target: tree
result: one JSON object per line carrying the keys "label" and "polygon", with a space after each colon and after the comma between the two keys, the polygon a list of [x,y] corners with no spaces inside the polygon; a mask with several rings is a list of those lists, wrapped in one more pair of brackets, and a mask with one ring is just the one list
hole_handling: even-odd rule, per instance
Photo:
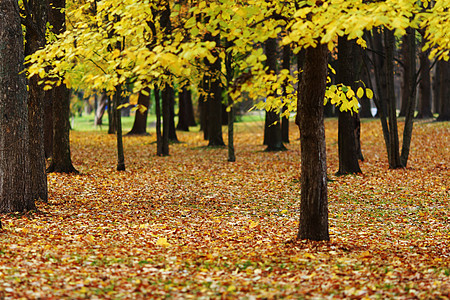
{"label": "tree", "polygon": [[30,169],[30,151],[27,104],[27,84],[25,75],[23,71],[24,56],[23,43],[23,37],[17,0],[5,0],[0,2],[0,96],[0,147],[0,212],[8,212],[34,210],[35,208]]}
{"label": "tree", "polygon": [[300,132],[301,154],[301,190],[300,219],[297,239],[323,240],[329,240],[328,219],[327,182],[325,136],[323,109],[324,111],[323,100],[325,95],[327,71],[327,61],[328,53],[326,45],[318,45],[314,48],[311,47],[306,49],[305,60],[303,67],[303,73],[300,85],[301,92],[298,104],[297,116]]}
{"label": "tree", "polygon": [[[51,162],[46,172],[78,173],[72,163],[70,149],[70,92],[66,85],[63,83],[51,90],[52,106],[53,132],[52,153]],[[66,4],[65,0],[54,0],[49,13],[49,21],[53,28],[53,34],[61,34],[66,30],[64,9]]]}
{"label": "tree", "polygon": [[[418,113],[417,118],[422,119],[433,118],[432,107],[432,98],[431,79],[430,72],[431,68],[431,64],[429,58],[429,49],[424,51],[420,51],[419,56],[420,68],[419,91],[419,98]],[[426,45],[426,40],[422,37],[422,48]]]}
{"label": "tree", "polygon": [[[360,122],[358,113],[346,111],[338,111],[338,142],[339,164],[339,169],[337,173],[339,175],[362,173],[359,165],[360,151],[360,144],[358,131]],[[337,74],[338,82],[348,86],[355,87],[356,78],[355,77],[355,66],[354,62],[355,58],[354,54],[357,50],[356,40],[349,40],[345,37],[339,37],[338,46],[338,67]]]}
{"label": "tree", "polygon": [[[206,114],[208,147],[224,146],[225,145],[222,134],[222,88],[220,80],[220,74],[221,62],[218,51],[216,51],[212,54],[216,57],[212,63],[209,59],[205,59],[205,64],[209,71],[204,76],[204,90],[206,93],[206,102],[207,112]],[[211,33],[205,33],[205,40],[213,42],[218,45],[220,40],[218,36],[213,37]]]}
{"label": "tree", "polygon": [[[281,127],[281,121],[279,112],[272,110],[267,110],[266,113],[265,125],[264,138],[264,144],[267,145],[266,151],[282,151],[287,149],[283,144],[282,134]],[[277,70],[277,44],[276,39],[270,37],[265,43],[265,51],[267,58],[267,63],[268,71],[276,74]],[[272,93],[268,96],[274,96]]]}
{"label": "tree", "polygon": [[[29,80],[28,84],[29,88],[28,101],[29,138],[30,144],[29,151],[32,158],[30,161],[30,168],[33,198],[47,202],[48,198],[47,183],[47,178],[45,168],[44,131],[44,106],[48,94],[43,90],[43,86],[39,84],[39,76],[34,74]],[[25,37],[25,57],[44,47],[46,40],[47,13],[49,8],[48,1],[24,1],[25,15],[24,22],[27,29]]]}
{"label": "tree", "polygon": [[437,119],[439,121],[450,121],[450,96],[449,98],[450,92],[450,61],[442,61],[441,69],[440,67],[438,75],[440,79],[439,104],[440,104],[439,115]]}
{"label": "tree", "polygon": [[193,107],[191,91],[188,86],[183,86],[179,94],[179,108],[177,130],[188,131],[190,126],[196,126]]}
{"label": "tree", "polygon": [[135,119],[131,130],[126,134],[129,135],[148,135],[147,130],[147,122],[148,110],[150,103],[150,90],[146,88],[145,94],[141,92],[138,96],[138,108],[136,111],[135,115]]}

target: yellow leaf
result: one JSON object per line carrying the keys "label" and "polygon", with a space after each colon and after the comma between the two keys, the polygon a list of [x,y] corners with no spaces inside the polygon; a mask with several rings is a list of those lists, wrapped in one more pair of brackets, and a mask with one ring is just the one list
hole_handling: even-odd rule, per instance
{"label": "yellow leaf", "polygon": [[166,247],[170,247],[171,245],[172,244],[168,243],[167,238],[160,238],[156,241],[156,245]]}
{"label": "yellow leaf", "polygon": [[362,98],[364,94],[364,91],[360,86],[357,91],[357,96],[358,98]]}
{"label": "yellow leaf", "polygon": [[373,91],[371,89],[367,88],[366,89],[366,96],[370,99],[374,98],[373,97]]}
{"label": "yellow leaf", "polygon": [[231,285],[227,288],[227,292],[234,292],[236,289],[236,287],[232,285]]}
{"label": "yellow leaf", "polygon": [[252,220],[250,220],[249,228],[251,229],[257,227],[259,224],[259,222],[255,222]]}
{"label": "yellow leaf", "polygon": [[303,256],[306,258],[315,259],[316,257],[312,254],[307,252],[307,254],[306,252]]}

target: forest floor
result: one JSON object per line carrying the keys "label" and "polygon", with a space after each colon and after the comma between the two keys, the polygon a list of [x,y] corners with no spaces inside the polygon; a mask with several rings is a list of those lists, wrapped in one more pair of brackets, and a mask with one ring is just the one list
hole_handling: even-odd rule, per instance
{"label": "forest floor", "polygon": [[124,138],[127,171],[115,172],[115,137],[102,132],[71,132],[72,156],[80,175],[48,174],[49,204],[38,203],[38,211],[21,214],[4,214],[0,216],[3,224],[0,234],[0,298],[9,299],[80,299],[146,299],[153,298],[190,299],[229,298],[250,299],[271,298],[320,299],[336,298],[357,299],[450,299],[450,123],[415,123],[408,169],[388,170],[387,158],[379,121],[363,121],[361,137],[365,161],[360,164],[364,175],[337,177],[337,120],[326,120],[329,202],[330,242],[291,241],[296,235],[299,216],[299,198],[300,160],[298,131],[292,123],[289,151],[268,154],[261,145],[263,132],[260,123],[237,123],[236,145],[237,162],[228,163],[226,148],[207,148],[200,132],[178,132],[181,143],[170,145],[170,157],[156,157],[155,136]]}

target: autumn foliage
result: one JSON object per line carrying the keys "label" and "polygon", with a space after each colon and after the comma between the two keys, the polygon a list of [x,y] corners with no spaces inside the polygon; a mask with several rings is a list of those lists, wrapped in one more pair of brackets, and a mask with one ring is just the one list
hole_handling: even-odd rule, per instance
{"label": "autumn foliage", "polygon": [[326,121],[327,150],[328,156],[330,242],[292,241],[298,226],[299,194],[299,152],[298,131],[292,130],[289,151],[277,153],[263,153],[261,123],[239,123],[236,127],[237,162],[228,164],[225,148],[206,148],[200,132],[179,132],[181,143],[172,145],[170,157],[155,157],[154,136],[124,138],[128,168],[126,172],[115,172],[115,137],[99,132],[72,132],[73,163],[81,170],[79,175],[49,174],[49,204],[38,204],[38,212],[3,215],[0,243],[0,297],[11,298],[71,299],[84,298],[142,299],[155,298],[327,298],[348,298],[446,299],[450,294],[450,218],[449,123],[417,123],[413,140],[409,169],[389,170],[380,126],[378,121],[363,122],[361,139],[365,160],[361,165],[364,175],[339,177],[333,175],[338,169],[337,146],[337,120]]}

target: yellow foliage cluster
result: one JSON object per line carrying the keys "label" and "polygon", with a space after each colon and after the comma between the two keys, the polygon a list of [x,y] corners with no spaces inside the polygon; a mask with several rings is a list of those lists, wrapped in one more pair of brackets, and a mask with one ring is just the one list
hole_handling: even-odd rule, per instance
{"label": "yellow foliage cluster", "polygon": [[[62,81],[69,86],[89,90],[104,90],[113,94],[118,85],[131,85],[134,92],[165,85],[180,86],[187,82],[198,84],[207,70],[205,60],[213,63],[218,56],[223,62],[226,56],[231,55],[233,59],[231,65],[234,79],[244,72],[252,74],[248,80],[232,87],[225,82],[225,76],[219,75],[225,87],[230,87],[229,94],[235,102],[244,93],[256,99],[266,99],[257,105],[258,108],[281,110],[281,106],[287,106],[288,112],[296,110],[296,79],[287,69],[275,74],[268,73],[265,64],[266,57],[261,46],[267,39],[281,37],[283,45],[290,45],[295,54],[306,47],[315,47],[318,43],[327,44],[330,51],[335,48],[338,36],[346,36],[364,47],[363,33],[377,28],[386,28],[394,31],[397,36],[402,36],[409,27],[424,29],[428,43],[425,47],[432,48],[431,55],[448,60],[450,47],[449,16],[450,0],[439,0],[431,7],[427,1],[399,0],[374,1],[352,0],[299,1],[225,0],[194,0],[182,2],[149,0],[88,0],[67,5],[67,18],[68,30],[41,50],[27,58],[29,75],[38,74],[47,88]],[[360,91],[355,92],[349,87],[331,85],[326,94],[327,100],[340,105],[341,109],[357,111]],[[166,32],[160,25],[161,16],[169,4],[171,12],[172,31]],[[221,45],[204,39],[205,33],[220,37]],[[367,90],[362,90],[369,98],[372,93]],[[125,46],[117,50],[117,43],[121,43]],[[222,75],[228,72],[223,65]]]}

